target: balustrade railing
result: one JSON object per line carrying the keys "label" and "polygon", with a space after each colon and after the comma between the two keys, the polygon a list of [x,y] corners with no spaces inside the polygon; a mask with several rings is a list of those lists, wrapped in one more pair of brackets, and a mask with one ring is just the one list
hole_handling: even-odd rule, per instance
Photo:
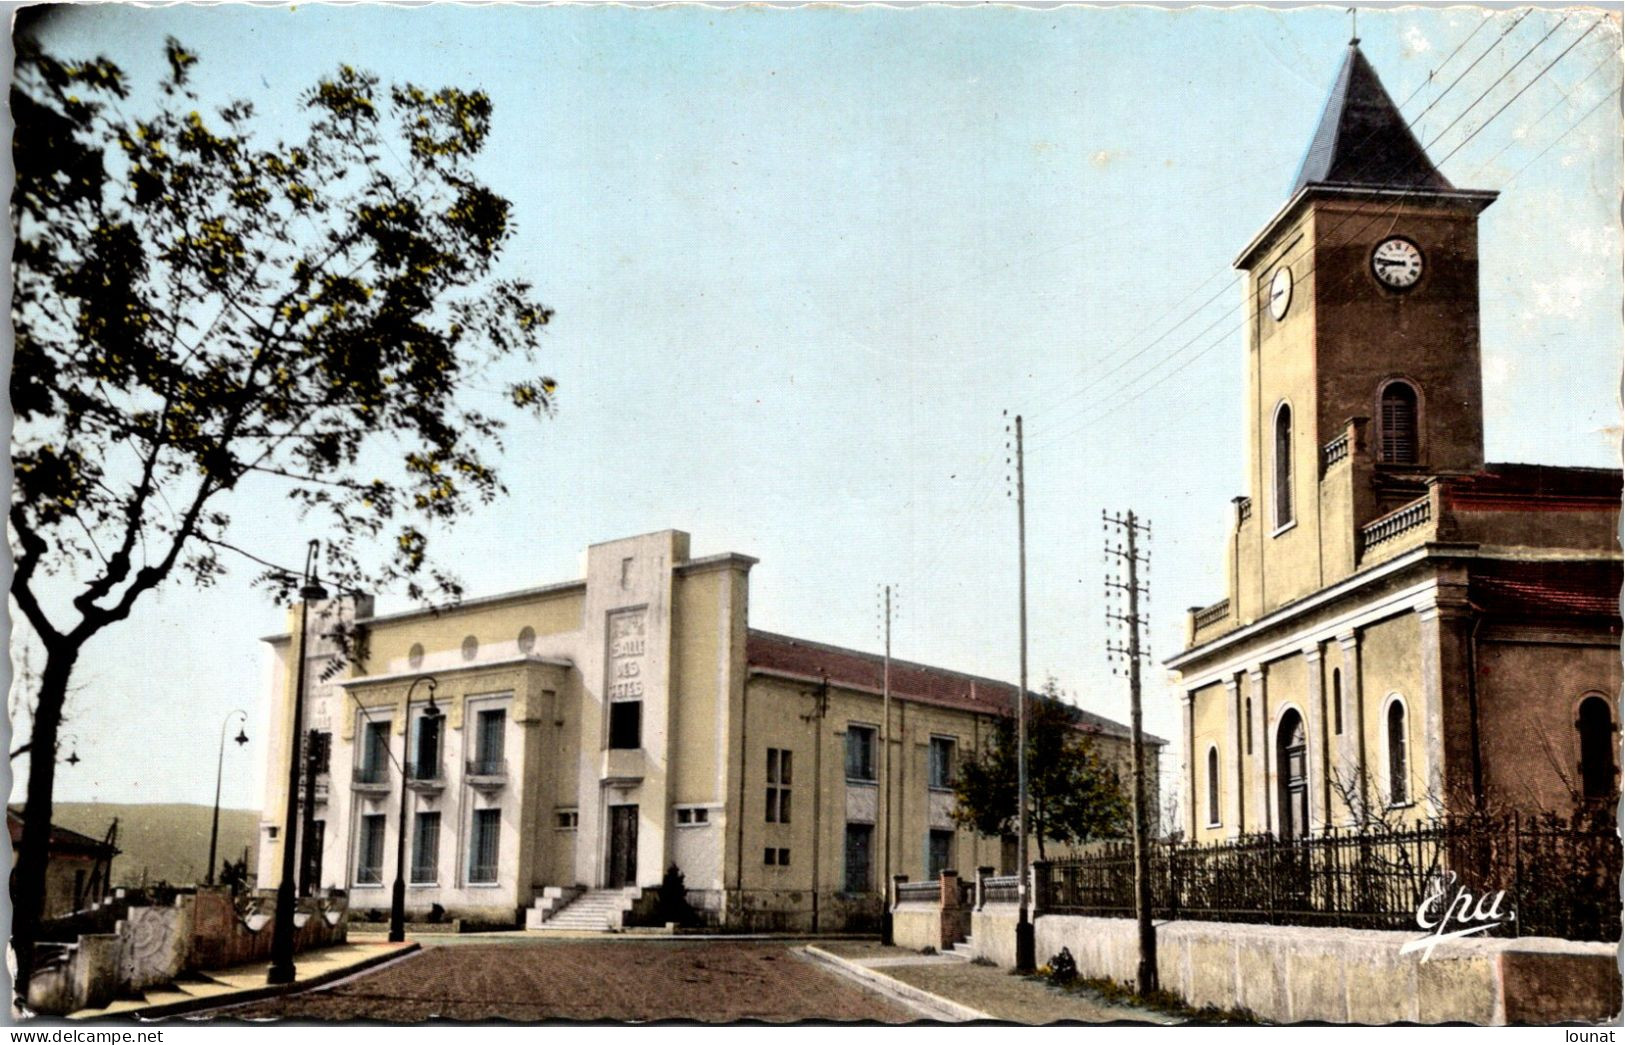
{"label": "balustrade railing", "polygon": [[1230,612],[1230,602],[1228,598],[1196,612],[1194,616],[1194,622],[1196,629],[1200,631],[1227,620]]}
{"label": "balustrade railing", "polygon": [[1329,468],[1333,465],[1347,458],[1349,453],[1349,439],[1346,432],[1329,441],[1323,448],[1323,460],[1325,468]]}
{"label": "balustrade railing", "polygon": [[1424,496],[1382,516],[1363,527],[1360,532],[1360,550],[1363,551],[1428,523],[1432,519],[1431,499]]}

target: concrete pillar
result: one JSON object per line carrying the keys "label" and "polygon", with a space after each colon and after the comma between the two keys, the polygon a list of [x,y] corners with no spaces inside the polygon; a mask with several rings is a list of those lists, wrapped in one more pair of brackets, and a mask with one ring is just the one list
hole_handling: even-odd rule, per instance
{"label": "concrete pillar", "polygon": [[1423,685],[1422,736],[1411,744],[1417,767],[1422,769],[1423,793],[1415,796],[1430,816],[1438,816],[1456,807],[1472,809],[1474,796],[1474,710],[1471,704],[1468,651],[1471,610],[1466,598],[1466,581],[1464,572],[1458,577],[1441,576],[1435,604],[1418,608]]}
{"label": "concrete pillar", "polygon": [[888,906],[894,910],[897,906],[900,895],[900,891],[899,886],[908,881],[908,875],[893,875],[891,880],[889,901]]}
{"label": "concrete pillar", "polygon": [[957,909],[959,905],[959,877],[957,871],[945,870],[941,872],[940,883],[940,906],[945,910]]}
{"label": "concrete pillar", "polygon": [[1252,700],[1252,755],[1249,761],[1251,804],[1254,815],[1250,823],[1250,829],[1255,832],[1271,832],[1274,828],[1274,812],[1271,797],[1274,780],[1273,760],[1270,756],[1269,730],[1270,714],[1267,687],[1262,663],[1248,667],[1249,692]]}
{"label": "concrete pillar", "polygon": [[1031,882],[1029,910],[1030,919],[1034,920],[1047,909],[1049,896],[1049,871],[1051,865],[1049,861],[1036,861],[1031,864]]}
{"label": "concrete pillar", "polygon": [[1322,654],[1318,643],[1304,648],[1303,653],[1306,663],[1307,686],[1305,696],[1306,766],[1309,813],[1309,830],[1315,834],[1320,833],[1326,825],[1326,783],[1324,775],[1326,741]]}
{"label": "concrete pillar", "polygon": [[1197,803],[1199,792],[1195,775],[1198,759],[1194,749],[1194,692],[1186,690],[1181,693],[1183,720],[1184,754],[1181,768],[1185,805],[1182,816],[1186,839],[1194,839],[1197,826]]}
{"label": "concrete pillar", "polygon": [[1337,636],[1343,659],[1342,672],[1344,731],[1339,739],[1337,771],[1343,789],[1349,793],[1358,808],[1350,809],[1350,823],[1362,820],[1368,799],[1369,775],[1366,759],[1365,742],[1366,713],[1364,708],[1358,635],[1351,630]]}
{"label": "concrete pillar", "polygon": [[1246,822],[1244,793],[1247,777],[1245,770],[1245,725],[1238,677],[1228,677],[1224,680],[1226,701],[1226,742],[1233,748],[1229,767],[1224,768],[1224,750],[1220,750],[1221,778],[1220,785],[1225,807],[1225,833],[1229,838],[1244,832]]}
{"label": "concrete pillar", "polygon": [[978,866],[976,870],[974,904],[975,910],[981,910],[985,903],[985,887],[986,879],[994,875],[995,869],[990,866]]}

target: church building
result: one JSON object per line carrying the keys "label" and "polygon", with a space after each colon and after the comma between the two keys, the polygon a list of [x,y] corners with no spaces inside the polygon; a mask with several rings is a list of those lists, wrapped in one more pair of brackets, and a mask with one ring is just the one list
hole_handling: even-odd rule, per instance
{"label": "church building", "polygon": [[[951,818],[956,764],[988,742],[1000,717],[1014,711],[1014,685],[894,659],[889,667],[890,721],[884,716],[885,666],[881,656],[757,630],[747,616],[753,559],[737,553],[691,558],[687,533],[665,531],[592,546],[583,579],[466,600],[454,607],[375,615],[367,599],[319,604],[312,612],[306,656],[306,801],[310,830],[300,832],[302,886],[347,888],[355,912],[386,912],[398,868],[405,868],[406,908],[414,920],[435,912],[487,924],[603,930],[647,917],[668,868],[681,872],[690,902],[710,924],[739,929],[827,931],[876,926],[889,874],[934,879],[942,870],[1015,872],[1010,847],[957,826]],[[298,609],[286,634],[269,636],[272,728],[258,873],[261,884],[280,879]],[[1128,728],[1079,709],[1076,724],[1126,776]],[[364,640],[354,660],[341,659],[332,637],[332,612],[347,613]]]}
{"label": "church building", "polygon": [[1182,826],[1188,837],[1207,842],[1261,831],[1292,838],[1374,817],[1398,823],[1464,811],[1548,810],[1566,814],[1617,798],[1621,620],[1620,471],[1484,461],[1477,220],[1497,194],[1455,187],[1430,161],[1355,41],[1351,43],[1289,199],[1237,257],[1246,285],[1246,496],[1237,497],[1225,540],[1228,595],[1189,614],[1186,649],[1168,661],[1183,704]]}

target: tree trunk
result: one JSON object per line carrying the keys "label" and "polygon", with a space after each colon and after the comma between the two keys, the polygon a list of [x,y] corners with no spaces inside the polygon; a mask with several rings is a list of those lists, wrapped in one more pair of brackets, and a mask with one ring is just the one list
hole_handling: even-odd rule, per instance
{"label": "tree trunk", "polygon": [[46,898],[46,879],[53,808],[53,792],[58,735],[68,683],[79,653],[79,646],[64,644],[47,647],[47,660],[41,677],[37,708],[34,715],[29,756],[29,777],[23,822],[12,886],[13,916],[12,943],[18,972],[13,991],[26,1002],[27,986],[34,963],[33,945],[37,941]]}

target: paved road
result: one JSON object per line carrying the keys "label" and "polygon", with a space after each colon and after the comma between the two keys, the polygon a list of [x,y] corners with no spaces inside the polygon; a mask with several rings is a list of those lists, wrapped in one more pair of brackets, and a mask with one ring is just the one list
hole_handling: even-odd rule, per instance
{"label": "paved road", "polygon": [[223,1013],[221,1019],[377,1020],[416,1022],[436,1017],[463,1021],[505,1019],[520,1021],[663,1020],[737,1021],[860,1020],[900,1023],[917,1018],[910,1011],[831,972],[795,952],[795,944],[777,942],[697,941],[539,941],[521,944],[481,943],[428,948],[421,954],[329,989],[269,1001]]}

